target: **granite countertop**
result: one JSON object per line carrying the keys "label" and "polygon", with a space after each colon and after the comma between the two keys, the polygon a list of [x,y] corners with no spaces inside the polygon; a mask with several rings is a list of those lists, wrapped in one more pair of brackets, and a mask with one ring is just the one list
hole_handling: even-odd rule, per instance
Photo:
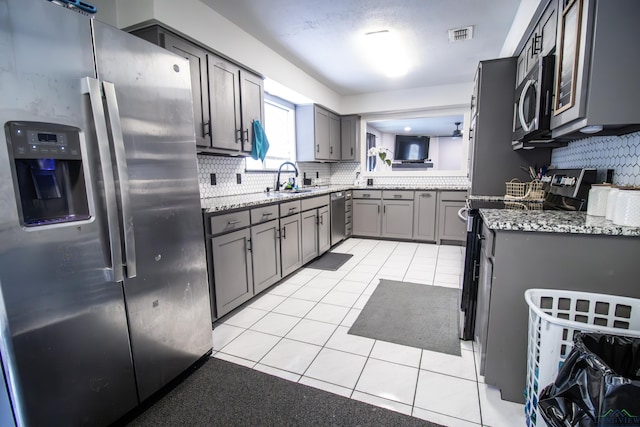
{"label": "granite countertop", "polygon": [[602,217],[589,216],[584,212],[533,210],[526,211],[522,210],[496,209],[480,209],[480,215],[488,228],[498,231],[514,231],[580,234],[640,237],[640,227],[628,227],[616,225]]}
{"label": "granite countertop", "polygon": [[466,186],[376,186],[357,187],[352,185],[329,185],[331,186],[311,187],[303,188],[301,192],[268,192],[242,194],[201,199],[201,206],[204,213],[210,214],[235,209],[246,208],[268,204],[323,195],[338,191],[355,190],[446,190],[465,191],[469,188]]}

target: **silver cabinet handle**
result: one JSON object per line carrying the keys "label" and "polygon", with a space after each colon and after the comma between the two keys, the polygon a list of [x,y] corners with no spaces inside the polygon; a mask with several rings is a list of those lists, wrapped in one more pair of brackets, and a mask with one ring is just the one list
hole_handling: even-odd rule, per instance
{"label": "silver cabinet handle", "polygon": [[242,141],[242,129],[236,129],[236,143],[238,143]]}
{"label": "silver cabinet handle", "polygon": [[249,141],[248,134],[248,128],[244,130],[244,142],[248,142]]}
{"label": "silver cabinet handle", "polygon": [[231,220],[233,221],[228,221],[228,225],[235,225],[240,223],[242,221],[238,220]]}
{"label": "silver cabinet handle", "polygon": [[282,229],[282,238],[285,239],[286,239],[286,226],[283,226]]}
{"label": "silver cabinet handle", "polygon": [[394,198],[399,199],[403,198],[402,197],[402,195],[400,194],[396,194],[395,193]]}
{"label": "silver cabinet handle", "polygon": [[209,121],[202,123],[202,136],[205,137],[209,135],[210,135],[211,129],[211,122]]}
{"label": "silver cabinet handle", "polygon": [[432,194],[430,193],[423,193],[422,192],[421,197],[425,197],[428,198],[432,197]]}
{"label": "silver cabinet handle", "polygon": [[92,116],[94,123],[96,133],[99,158],[102,174],[105,198],[105,204],[110,247],[111,267],[114,282],[122,282],[124,278],[123,274],[122,257],[117,208],[115,186],[108,135],[105,119],[105,115],[102,100],[99,81],[90,77],[86,77],[82,79],[82,89],[84,94],[89,94],[89,99],[92,110]]}
{"label": "silver cabinet handle", "polygon": [[274,214],[271,212],[265,212],[267,213],[262,213],[263,218],[264,217],[268,217]]}
{"label": "silver cabinet handle", "polygon": [[247,250],[248,252],[252,252],[252,241],[251,239],[247,239]]}
{"label": "silver cabinet handle", "polygon": [[366,193],[361,195],[363,196],[361,197],[366,198],[370,198],[371,196],[371,194]]}
{"label": "silver cabinet handle", "polygon": [[380,213],[380,205],[377,206],[377,212],[379,216]]}
{"label": "silver cabinet handle", "polygon": [[109,82],[103,82],[103,87],[105,95],[109,123],[113,140],[113,145],[115,156],[115,164],[118,176],[117,182],[120,192],[121,214],[124,238],[126,274],[128,278],[134,278],[137,274],[137,269],[133,215],[131,209],[128,169],[122,129],[118,104],[114,84]]}

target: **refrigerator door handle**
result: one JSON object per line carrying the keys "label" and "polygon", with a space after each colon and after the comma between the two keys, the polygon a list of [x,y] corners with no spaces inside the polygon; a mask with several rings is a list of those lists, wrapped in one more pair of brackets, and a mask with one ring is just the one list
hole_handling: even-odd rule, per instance
{"label": "refrigerator door handle", "polygon": [[126,275],[129,279],[136,277],[137,271],[133,216],[131,210],[129,180],[128,170],[118,103],[114,84],[110,82],[102,82],[106,103],[109,124],[113,141],[113,145],[115,156],[115,165],[118,177],[117,183],[119,188],[121,211],[124,236],[125,263],[126,267]]}
{"label": "refrigerator door handle", "polygon": [[94,78],[88,77],[82,78],[82,86],[83,94],[88,94],[92,110],[92,116],[94,123],[96,134],[99,159],[102,172],[109,239],[113,279],[114,283],[124,281],[122,261],[122,255],[116,201],[116,194],[111,155],[109,148],[109,141],[99,81]]}

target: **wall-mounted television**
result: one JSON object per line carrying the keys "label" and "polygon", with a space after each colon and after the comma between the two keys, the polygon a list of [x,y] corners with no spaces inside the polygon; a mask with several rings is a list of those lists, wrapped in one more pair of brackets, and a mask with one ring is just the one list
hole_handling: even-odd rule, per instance
{"label": "wall-mounted television", "polygon": [[407,161],[423,161],[429,158],[428,154],[429,150],[429,136],[400,135],[396,135],[395,140],[394,160]]}

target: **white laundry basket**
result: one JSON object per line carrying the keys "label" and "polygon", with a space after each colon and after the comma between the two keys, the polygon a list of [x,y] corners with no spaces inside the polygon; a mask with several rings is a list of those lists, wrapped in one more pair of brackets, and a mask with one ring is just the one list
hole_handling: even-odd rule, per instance
{"label": "white laundry basket", "polygon": [[601,294],[572,291],[545,289],[530,289],[525,291],[525,299],[529,307],[527,374],[525,394],[525,410],[527,426],[547,426],[538,410],[538,398],[541,391],[548,385],[555,381],[559,368],[572,349],[574,333],[582,331],[589,332],[598,332],[617,335],[640,337],[640,299]]}

